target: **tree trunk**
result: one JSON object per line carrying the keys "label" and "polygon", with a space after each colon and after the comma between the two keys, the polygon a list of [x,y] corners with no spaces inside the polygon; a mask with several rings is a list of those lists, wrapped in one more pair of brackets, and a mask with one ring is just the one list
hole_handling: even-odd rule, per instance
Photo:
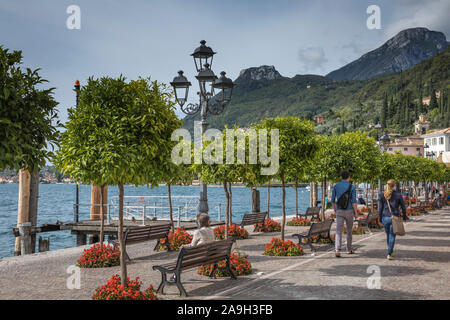
{"label": "tree trunk", "polygon": [[313,182],[312,195],[313,195],[312,198],[312,206],[315,207],[317,206],[318,187],[317,183],[315,182]]}
{"label": "tree trunk", "polygon": [[[91,186],[91,201],[90,216],[90,220],[101,220],[101,212],[102,198],[102,194],[101,187],[93,184]],[[97,235],[91,234],[90,237],[90,243],[94,243],[99,241],[99,237]]]}
{"label": "tree trunk", "polygon": [[371,189],[372,196],[371,194],[372,199],[371,204],[371,211],[374,212],[374,190],[373,185],[374,187],[374,182],[371,183],[372,189],[371,187],[372,191]]}
{"label": "tree trunk", "polygon": [[271,184],[270,179],[269,179],[267,187],[267,218],[269,218],[270,214],[270,190]]}
{"label": "tree trunk", "polygon": [[325,178],[322,182],[322,193],[321,198],[322,210],[322,221],[326,220],[325,219],[325,209],[326,211],[325,204],[326,186],[326,180]]}
{"label": "tree trunk", "polygon": [[[365,195],[366,206],[368,206],[369,200],[368,198],[369,194],[369,184],[367,183],[366,182]],[[372,188],[372,185],[371,186]]]}
{"label": "tree trunk", "polygon": [[296,196],[296,216],[298,219],[298,178],[296,178],[295,188]]}
{"label": "tree trunk", "polygon": [[[38,208],[39,186],[39,168],[37,171],[31,174],[30,179],[30,192],[29,215],[29,222],[30,220],[32,226],[36,226],[37,224]],[[35,253],[36,249],[36,234],[32,234],[31,237],[31,241],[32,253]]]}
{"label": "tree trunk", "polygon": [[228,183],[229,189],[229,225],[232,225],[232,183],[230,182]]}
{"label": "tree trunk", "polygon": [[409,203],[409,207],[411,207],[412,190],[411,183],[412,182],[408,182],[408,191]]}
{"label": "tree trunk", "polygon": [[416,199],[415,206],[417,206],[418,200],[418,195],[417,184],[418,183],[414,182],[414,194]]}
{"label": "tree trunk", "polygon": [[282,187],[282,214],[281,233],[281,240],[284,241],[285,237],[285,222],[286,218],[285,203],[286,194],[285,185],[284,173],[282,171],[281,175]]}
{"label": "tree trunk", "polygon": [[[19,185],[18,206],[17,227],[19,227],[22,223],[29,222],[29,215],[30,193],[30,189],[31,177],[29,171],[25,169],[20,169],[19,174]],[[14,255],[16,256],[21,255],[21,237],[19,236],[15,238],[15,244]]]}
{"label": "tree trunk", "polygon": [[310,191],[310,196],[309,207],[313,207],[313,182],[310,183],[310,188],[309,193]]}
{"label": "tree trunk", "polygon": [[104,245],[103,244],[104,234],[104,216],[103,197],[103,193],[104,185],[103,185],[101,186],[100,187],[100,202],[101,206],[100,209],[100,231],[99,238],[100,246]]}
{"label": "tree trunk", "polygon": [[120,250],[120,272],[121,272],[120,276],[122,285],[127,286],[127,272],[125,252],[124,234],[123,229],[123,218],[124,196],[124,188],[122,182],[118,182],[119,192],[119,204],[118,235]]}
{"label": "tree trunk", "polygon": [[230,198],[227,186],[227,182],[225,181],[223,184],[226,195],[226,209],[225,226],[225,239],[228,239],[229,217],[229,203],[230,205],[229,196]]}
{"label": "tree trunk", "polygon": [[173,213],[172,203],[171,194],[171,185],[169,184],[167,184],[168,190],[169,209],[169,214],[171,226],[172,232],[174,232],[174,228]]}

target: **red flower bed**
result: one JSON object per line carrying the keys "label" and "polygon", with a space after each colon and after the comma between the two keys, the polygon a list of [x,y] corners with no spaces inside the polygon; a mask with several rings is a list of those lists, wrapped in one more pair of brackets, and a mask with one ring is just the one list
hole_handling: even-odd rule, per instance
{"label": "red flower bed", "polygon": [[272,240],[270,243],[266,244],[265,248],[264,255],[275,256],[300,256],[304,254],[302,245],[296,244],[289,240],[285,241],[283,241],[280,239],[276,238],[272,238]]}
{"label": "red flower bed", "polygon": [[[252,268],[250,263],[248,259],[244,257],[237,255],[239,254],[232,253],[230,259],[230,264],[232,269],[236,275],[247,275],[252,273]],[[226,264],[226,260],[223,260],[218,263],[218,268],[215,272],[215,277],[226,277],[230,276],[229,272],[225,269],[220,268],[225,268]],[[213,270],[214,264],[209,265],[203,265],[198,268],[198,274],[203,275],[209,276]]]}
{"label": "red flower bed", "polygon": [[110,245],[103,244],[101,247],[99,243],[94,245],[90,248],[84,250],[82,255],[78,258],[77,262],[77,266],[81,268],[97,268],[117,266],[120,265],[120,252],[118,248]]}
{"label": "red flower bed", "polygon": [[[233,224],[229,226],[228,231],[228,236],[237,239],[247,239],[249,235],[247,230],[246,229],[235,224]],[[215,240],[221,240],[225,238],[225,225],[222,225],[215,228],[214,229]]]}
{"label": "red flower bed", "polygon": [[420,210],[417,208],[410,207],[412,208],[407,208],[406,211],[407,216],[416,216],[420,215]]}
{"label": "red flower bed", "polygon": [[291,226],[309,226],[311,225],[311,221],[309,219],[300,217],[294,217],[294,218],[286,223],[286,225]]}
{"label": "red flower bed", "polygon": [[[318,235],[314,236],[311,237],[312,243],[328,244],[332,242],[329,239],[325,238],[327,235],[328,234],[322,234],[322,237],[324,237],[324,238],[320,238],[320,241]],[[334,242],[335,238],[335,235],[330,235],[331,238]],[[307,239],[302,239],[302,242],[305,243],[307,242]]]}
{"label": "red flower bed", "polygon": [[366,206],[364,207],[360,208],[362,209],[357,209],[358,216],[359,215],[364,215],[372,210],[368,207]]}
{"label": "red flower bed", "polygon": [[[378,220],[376,221],[370,221],[369,224],[370,227],[375,227],[379,226],[382,227],[382,224],[378,222]],[[364,216],[357,219],[359,221],[365,220],[368,217],[366,216]],[[360,224],[364,226],[367,223],[363,222],[359,222]]]}
{"label": "red flower bed", "polygon": [[[176,251],[180,250],[180,248],[182,245],[191,243],[192,239],[192,235],[189,234],[185,229],[181,228],[177,228],[175,232],[170,231],[168,236],[169,242],[169,244],[172,250]],[[163,244],[165,243],[165,239],[160,239],[160,243]],[[159,250],[164,250],[165,248],[164,246],[160,246]]]}
{"label": "red flower bed", "polygon": [[267,218],[264,223],[264,228],[262,228],[262,224],[260,223],[257,225],[255,225],[256,231],[261,232],[274,232],[281,231],[281,224],[272,219],[268,218]]}
{"label": "red flower bed", "polygon": [[[363,227],[358,227],[354,226],[352,230],[352,234],[355,235],[360,235],[365,234],[365,231]],[[344,225],[343,233],[345,234],[347,233],[346,228]]]}
{"label": "red flower bed", "polygon": [[361,212],[366,213],[370,212],[371,210],[369,207],[365,206],[366,207],[362,207],[360,210]]}
{"label": "red flower bed", "polygon": [[158,299],[152,285],[149,286],[145,291],[141,291],[142,282],[140,281],[138,276],[135,280],[130,281],[129,276],[127,279],[127,286],[125,287],[121,284],[121,280],[119,274],[114,274],[111,279],[107,281],[107,284],[100,287],[96,288],[94,295],[92,297],[93,300],[158,300]]}
{"label": "red flower bed", "polygon": [[336,219],[336,215],[333,211],[333,213],[331,213],[327,219],[327,220],[332,219]]}

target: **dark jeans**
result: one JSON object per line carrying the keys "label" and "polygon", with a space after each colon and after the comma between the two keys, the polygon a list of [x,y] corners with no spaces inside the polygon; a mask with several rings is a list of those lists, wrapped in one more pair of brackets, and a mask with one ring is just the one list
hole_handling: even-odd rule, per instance
{"label": "dark jeans", "polygon": [[382,223],[385,230],[387,236],[388,254],[389,255],[391,255],[393,252],[395,241],[396,236],[393,231],[392,218],[393,217],[383,217],[382,219]]}

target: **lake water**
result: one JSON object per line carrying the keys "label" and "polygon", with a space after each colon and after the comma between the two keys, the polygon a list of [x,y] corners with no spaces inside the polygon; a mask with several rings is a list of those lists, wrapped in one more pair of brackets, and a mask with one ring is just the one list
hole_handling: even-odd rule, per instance
{"label": "lake water", "polygon": [[[39,190],[38,225],[60,221],[66,222],[74,220],[73,207],[75,200],[76,184],[40,184]],[[15,238],[11,229],[17,225],[18,184],[0,184],[0,257],[12,256],[14,252],[14,244]],[[232,188],[232,212],[234,221],[240,221],[243,214],[251,212],[251,188],[237,187]],[[68,230],[37,234],[45,238],[50,238],[50,250],[72,247],[76,245],[76,237]],[[223,186],[208,186],[209,209],[213,220],[217,217],[216,204],[220,202],[222,206],[222,218],[225,211],[226,198]],[[167,186],[161,186],[157,188],[125,186],[124,191],[126,196],[167,196]],[[281,188],[271,188],[270,197],[270,216],[281,216],[281,199],[282,192]],[[172,186],[172,196],[199,196],[200,186]],[[287,214],[295,214],[295,188],[287,188],[286,204]],[[309,204],[309,191],[304,188],[299,188],[299,212],[304,212]],[[80,203],[89,204],[91,188],[89,185],[81,185],[79,193],[80,197]],[[260,188],[261,211],[265,211],[267,206],[267,188]],[[80,207],[80,220],[89,219],[89,207]],[[110,186],[108,190],[109,203],[112,196],[118,196],[118,187]]]}

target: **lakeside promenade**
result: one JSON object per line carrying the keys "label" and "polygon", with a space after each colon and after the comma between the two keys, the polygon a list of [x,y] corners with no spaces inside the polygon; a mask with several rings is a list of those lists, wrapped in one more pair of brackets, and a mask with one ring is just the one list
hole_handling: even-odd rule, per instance
{"label": "lakeside promenade", "polygon": [[[252,227],[247,227],[250,234],[249,239],[236,241],[239,249],[247,254],[253,268],[253,273],[248,276],[242,276],[235,280],[227,278],[210,279],[197,274],[197,268],[182,273],[183,283],[189,295],[188,299],[346,299],[354,300],[363,299],[450,299],[450,207],[420,216],[414,216],[406,225],[407,235],[397,238],[393,261],[386,260],[386,238],[384,230],[371,229],[372,233],[361,235],[354,235],[353,241],[356,254],[348,255],[343,252],[341,259],[334,258],[334,248],[329,245],[316,245],[317,250],[314,256],[307,246],[303,257],[272,257],[263,255],[264,247],[273,237],[279,237],[279,233],[252,233]],[[96,269],[81,269],[81,289],[67,289],[66,283],[69,276],[66,269],[71,265],[75,265],[78,257],[86,246],[82,246],[19,257],[13,257],[0,259],[0,299],[90,299],[96,287],[104,284],[114,274],[119,272],[119,267]],[[146,288],[151,282],[155,288],[159,285],[160,273],[150,267],[175,259],[178,253],[174,252],[153,252],[154,241],[129,246],[128,251],[133,261],[128,264],[128,275],[132,278],[139,276]],[[373,273],[368,273],[368,266],[378,266],[380,271],[380,289],[369,289],[366,282]],[[176,286],[169,286],[165,288],[166,295],[159,295],[159,299],[180,299]],[[292,227],[286,226],[286,240],[290,240],[292,234],[309,229],[306,227]]]}

